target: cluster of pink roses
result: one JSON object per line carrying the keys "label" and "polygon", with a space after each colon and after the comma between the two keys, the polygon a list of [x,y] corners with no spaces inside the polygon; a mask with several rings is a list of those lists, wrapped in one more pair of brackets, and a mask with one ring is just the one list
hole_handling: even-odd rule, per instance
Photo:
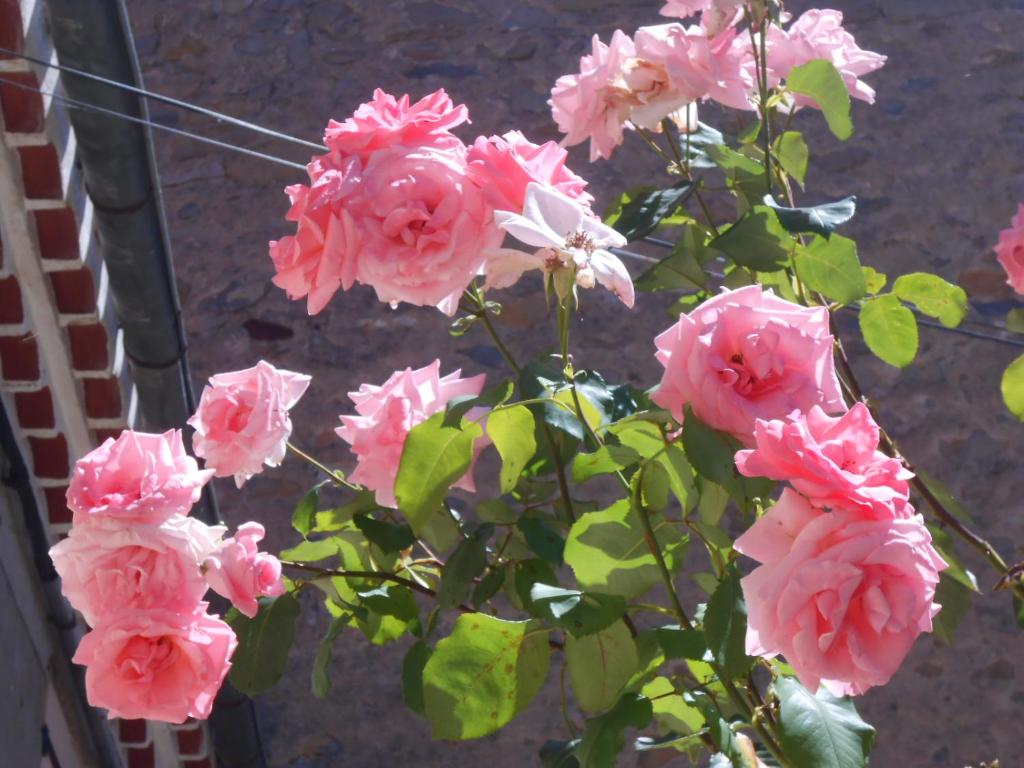
{"label": "cluster of pink roses", "polygon": [[[276,275],[273,281],[293,298],[306,297],[309,314],[319,313],[338,289],[347,290],[356,283],[372,286],[381,302],[436,306],[447,314],[454,315],[463,292],[477,275],[490,274],[489,256],[497,254],[505,233],[495,218],[495,211],[522,213],[529,184],[538,184],[564,197],[588,218],[592,216],[586,182],[565,166],[566,152],[553,142],[535,145],[516,130],[500,136],[478,137],[469,147],[451,130],[468,120],[468,111],[440,90],[413,104],[407,95],[399,99],[378,89],[370,102],[362,104],[348,120],[330,122],[323,137],[329,153],[313,159],[307,167],[311,184],[289,186],[286,190],[292,204],[286,218],[297,223],[296,233],[269,244]],[[507,270],[499,282],[509,286],[527,267],[522,267],[510,279]],[[573,233],[561,232],[559,246]]]}
{"label": "cluster of pink roses", "polygon": [[1008,283],[1016,293],[1024,295],[1024,203],[1021,203],[1008,228],[1001,231],[995,250],[999,261],[1004,268],[1008,276]]}
{"label": "cluster of pink roses", "polygon": [[[700,24],[688,26],[675,22],[639,28],[632,38],[617,29],[607,45],[594,35],[591,54],[581,57],[579,73],[560,77],[551,92],[550,104],[555,122],[565,135],[564,144],[574,145],[590,139],[590,159],[608,158],[623,139],[623,129],[635,127],[658,131],[662,119],[671,119],[683,130],[694,129],[696,104],[709,99],[739,110],[754,110],[758,93],[757,61],[749,33],[735,26],[744,18],[744,5],[738,0],[671,0],[662,10],[662,15],[684,18],[701,13]],[[820,58],[835,65],[852,96],[873,103],[874,91],[859,78],[882,67],[887,57],[860,49],[853,37],[842,26],[842,14],[838,10],[808,10],[786,29],[771,24],[766,38],[768,88],[777,88],[794,68]],[[814,106],[807,99],[788,97],[781,107]]]}
{"label": "cluster of pink roses", "polygon": [[180,430],[155,435],[126,430],[77,461],[66,499],[74,515],[70,535],[51,549],[50,555],[62,580],[64,594],[92,628],[81,642],[73,661],[87,666],[86,683],[90,703],[109,709],[110,716],[182,722],[188,717],[207,718],[238,641],[229,625],[209,612],[203,598],[209,588],[231,601],[244,616],[256,616],[259,596],[283,593],[279,560],[257,549],[265,533],[263,526],[252,522],[240,525],[234,537],[224,538],[224,526],[209,526],[188,515],[210,477],[234,475],[239,484],[266,464],[279,463],[291,426],[286,412],[304,392],[310,377],[277,370],[262,361],[252,369],[213,377],[191,422],[196,427],[195,453],[206,458],[206,470],[186,453]]}
{"label": "cluster of pink roses", "polygon": [[909,503],[909,472],[900,461],[879,451],[880,431],[863,403],[846,410],[835,370],[827,309],[805,308],[783,300],[755,285],[723,293],[704,303],[656,339],[657,357],[666,370],[652,399],[681,419],[686,404],[699,419],[734,436],[748,448],[736,453],[736,464],[742,475],[767,477],[790,485],[771,509],[736,541],[736,550],[762,563],[742,583],[749,614],[747,653],[763,656],[783,655],[811,691],[821,682],[837,695],[859,694],[892,678],[920,631],[930,631],[932,618],[939,608],[933,601],[940,571],[946,567],[920,517]]}

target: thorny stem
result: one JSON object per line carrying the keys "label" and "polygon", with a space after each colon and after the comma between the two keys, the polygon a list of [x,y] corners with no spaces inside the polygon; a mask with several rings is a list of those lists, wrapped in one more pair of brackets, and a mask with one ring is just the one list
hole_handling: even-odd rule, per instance
{"label": "thorny stem", "polygon": [[684,178],[694,184],[693,196],[701,209],[710,229],[715,237],[719,236],[719,231],[715,223],[709,208],[701,193],[702,180],[693,178],[689,165],[683,158],[676,141],[672,137],[671,124],[667,117],[663,122],[663,130],[666,135],[667,143],[678,167]]}
{"label": "thorny stem", "polygon": [[313,457],[303,451],[290,442],[286,443],[287,449],[302,459],[328,476],[331,481],[337,485],[348,488],[353,491],[360,492],[362,488],[345,480],[334,471],[324,465]]}

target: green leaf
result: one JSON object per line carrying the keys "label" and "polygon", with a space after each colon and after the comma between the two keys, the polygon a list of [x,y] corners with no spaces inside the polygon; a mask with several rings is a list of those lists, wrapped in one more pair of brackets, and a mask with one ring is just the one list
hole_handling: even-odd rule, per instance
{"label": "green leaf", "polygon": [[686,658],[696,660],[703,660],[708,647],[702,632],[695,629],[684,629],[676,625],[669,625],[655,629],[655,634],[658,644],[663,650],[667,659]]}
{"label": "green leaf", "polygon": [[633,241],[641,239],[655,230],[661,221],[683,204],[693,191],[694,187],[691,182],[683,180],[666,189],[648,191],[632,199],[623,209],[620,215],[614,223],[614,228],[628,240]]}
{"label": "green leaf", "polygon": [[530,595],[535,609],[553,624],[577,637],[583,637],[603,630],[620,620],[626,612],[626,601],[621,596],[596,593],[589,593],[538,583],[532,586]]}
{"label": "green leaf", "polygon": [[487,418],[487,432],[502,459],[502,466],[499,477],[500,489],[502,493],[508,493],[514,488],[526,465],[534,455],[537,447],[534,435],[535,426],[533,415],[526,406],[517,405],[513,407],[492,411]]}
{"label": "green leaf", "polygon": [[762,162],[723,145],[713,145],[707,147],[705,151],[707,155],[725,174],[728,186],[741,196],[748,204],[753,205],[760,201],[766,187],[766,180],[765,170]]}
{"label": "green leaf", "polygon": [[919,340],[917,323],[912,311],[902,305],[897,297],[890,293],[863,301],[859,319],[860,328],[866,344],[874,354],[885,362],[899,368],[905,367],[911,363],[917,354]]}
{"label": "green leaf", "polygon": [[354,516],[353,521],[355,525],[368,539],[385,553],[397,552],[412,546],[416,538],[410,526],[397,524],[378,520],[368,515],[360,514]]}
{"label": "green leaf", "polygon": [[774,143],[774,153],[779,164],[783,170],[798,181],[802,186],[805,179],[809,158],[809,150],[801,133],[794,131],[786,131],[777,138]]}
{"label": "green leaf", "polygon": [[747,627],[747,612],[741,587],[739,574],[734,567],[729,567],[707,605],[704,620],[704,635],[708,648],[717,663],[729,677],[737,677],[748,672],[755,660],[745,653],[745,642]]}
{"label": "green leaf", "polygon": [[673,247],[669,255],[642,274],[634,282],[638,290],[649,292],[664,290],[696,290],[704,287],[708,279],[698,255],[704,255],[707,250],[704,244],[704,236],[702,232],[698,235],[696,226],[687,226],[682,237]]}
{"label": "green leaf", "polygon": [[582,768],[614,768],[617,756],[625,746],[625,730],[630,727],[639,729],[647,726],[653,717],[652,704],[647,698],[635,693],[627,693],[622,696],[613,708],[605,714],[587,721],[583,735],[575,750],[575,754]]}
{"label": "green leaf", "polygon": [[740,475],[735,466],[735,454],[741,447],[734,438],[711,428],[698,419],[687,406],[683,423],[683,445],[690,462],[700,475],[723,488],[738,502],[746,504],[752,499],[766,497],[771,491],[774,484],[762,478],[748,478]]}
{"label": "green leaf", "polygon": [[860,718],[851,700],[837,698],[822,689],[815,697],[795,679],[781,677],[773,684],[780,701],[779,734],[783,751],[796,765],[818,768],[862,768],[868,764],[868,757],[875,738],[875,730]]}
{"label": "green leaf", "polygon": [[715,168],[715,163],[708,155],[707,150],[713,146],[720,146],[725,144],[725,139],[722,133],[716,129],[704,123],[699,122],[697,131],[690,132],[679,132],[678,137],[678,144],[682,155],[691,168]]}
{"label": "green leaf", "polygon": [[481,502],[476,506],[476,514],[478,519],[484,522],[489,522],[497,524],[508,524],[516,522],[519,516],[518,512],[499,499],[494,499]]}
{"label": "green leaf", "polygon": [[441,582],[437,592],[437,601],[442,607],[453,608],[462,603],[468,598],[474,586],[473,580],[482,573],[487,564],[486,548],[487,542],[494,533],[494,526],[488,522],[479,525],[472,535],[462,540],[447,560],[443,569]]}
{"label": "green leaf", "polygon": [[921,313],[937,319],[946,327],[953,328],[959,326],[968,312],[968,298],[966,292],[959,286],[952,284],[933,274],[927,273],[913,273],[898,277],[893,286],[892,292],[902,300],[915,305]]}
{"label": "green leaf", "polygon": [[532,594],[532,589],[536,583],[558,584],[557,576],[549,563],[538,558],[527,560],[516,562],[513,569],[511,582],[513,602],[517,599],[520,604],[529,612],[542,616],[545,614],[533,605]]}
{"label": "green leaf", "polygon": [[954,632],[970,606],[972,591],[963,585],[961,581],[944,572],[940,574],[940,579],[935,593],[934,602],[941,605],[941,610],[933,619],[933,633],[948,644],[953,645]]}
{"label": "green leaf", "polygon": [[314,531],[319,532],[331,532],[350,528],[350,524],[354,516],[358,514],[369,514],[382,508],[376,501],[374,492],[370,490],[364,490],[357,493],[351,501],[339,507],[316,512]]}
{"label": "green leaf", "polygon": [[577,454],[573,461],[571,469],[573,482],[578,484],[599,475],[610,474],[628,467],[638,462],[641,458],[635,449],[625,445],[614,445],[606,444],[593,453],[583,453]]}
{"label": "green leaf", "polygon": [[374,588],[357,592],[361,603],[370,610],[383,616],[390,616],[398,619],[403,622],[408,622],[417,618],[419,611],[411,591],[406,587],[391,583],[382,583]]}
{"label": "green leaf", "polygon": [[465,474],[472,460],[474,441],[483,434],[479,425],[467,422],[462,429],[443,427],[444,413],[437,413],[425,421],[413,427],[405,441],[395,485],[395,495],[400,509],[415,531],[419,531],[440,508],[449,488]]}
{"label": "green leaf", "polygon": [[232,609],[225,617],[238,637],[238,646],[232,657],[230,680],[242,692],[252,697],[274,686],[283,674],[294,636],[295,623],[300,613],[299,603],[290,592],[275,598],[260,597],[258,614],[251,619]]}
{"label": "green leaf", "polygon": [[1010,412],[1020,420],[1024,422],[1024,355],[1021,355],[1010,364],[1004,373],[1001,380],[1001,391],[1004,402]]}
{"label": "green leaf", "polygon": [[867,282],[858,257],[856,242],[836,234],[829,238],[817,237],[808,247],[798,247],[794,256],[794,264],[799,276],[810,289],[821,293],[831,300],[844,304],[849,304],[865,296],[867,292]]}
{"label": "green leaf", "polygon": [[1007,314],[1005,324],[1007,330],[1019,334],[1024,332],[1024,309],[1012,309]]}
{"label": "green leaf", "polygon": [[[563,375],[542,362],[532,361],[525,366],[520,376],[519,387],[523,399],[554,399],[556,395],[563,393],[569,386]],[[584,428],[571,408],[571,395],[568,400],[570,407],[566,408],[554,403],[534,404],[529,407],[535,416],[550,426],[561,431],[578,440],[584,439]]]}
{"label": "green leaf", "polygon": [[828,238],[836,228],[852,219],[856,210],[856,196],[850,196],[841,200],[810,207],[787,208],[777,203],[771,195],[766,195],[763,203],[776,211],[779,221],[786,230],[792,233],[814,233]]}
{"label": "green leaf", "polygon": [[955,554],[954,543],[951,537],[944,529],[933,523],[926,523],[927,527],[931,535],[933,545],[949,566],[942,574],[945,578],[950,578],[958,582],[970,591],[980,593],[976,578],[973,573],[966,569],[959,561]]}
{"label": "green leaf", "polygon": [[710,246],[728,255],[736,264],[758,271],[769,272],[782,268],[789,260],[790,255],[795,247],[795,242],[779,221],[777,214],[772,208],[757,204],[735,224],[712,241]]}
{"label": "green leaf", "polygon": [[670,732],[686,734],[694,733],[702,728],[704,719],[699,709],[685,701],[681,695],[674,694],[675,688],[667,677],[657,677],[643,687],[642,694],[651,700],[654,718],[659,727],[659,732]]}
{"label": "green leaf", "polygon": [[864,275],[868,293],[874,295],[880,292],[885,286],[888,279],[886,275],[868,266],[863,266],[862,271]]}
{"label": "green leaf", "polygon": [[[647,547],[643,525],[627,500],[621,500],[606,509],[584,514],[572,525],[565,549],[565,561],[573,570],[579,584],[584,590],[620,595],[628,599],[639,596],[660,581],[660,573],[655,559]],[[652,515],[651,522],[659,545],[664,553],[670,570],[681,565],[688,539],[660,515]]]}
{"label": "green leaf", "polygon": [[312,672],[312,692],[318,698],[325,698],[330,691],[331,683],[329,673],[329,667],[331,661],[334,641],[348,623],[350,619],[346,616],[332,619],[326,634],[319,644],[317,653],[314,660]]}
{"label": "green leaf", "polygon": [[583,711],[591,714],[608,710],[617,700],[619,694],[637,669],[639,662],[635,643],[628,629],[623,622],[616,622],[598,632],[579,637],[570,634],[566,635],[565,652],[573,693],[578,704]]}
{"label": "green leaf", "polygon": [[313,530],[319,503],[319,490],[322,483],[315,486],[302,497],[294,509],[292,515],[292,527],[305,538]]}
{"label": "green leaf", "polygon": [[471,602],[474,607],[479,608],[497,594],[505,583],[506,575],[504,568],[492,568],[482,579],[481,578],[473,589],[471,597]]}
{"label": "green leaf", "polygon": [[543,517],[523,517],[516,526],[523,535],[530,550],[554,566],[561,566],[563,561],[565,541],[559,534]]}
{"label": "green leaf", "polygon": [[339,540],[336,536],[328,539],[304,541],[293,547],[280,552],[280,559],[288,561],[306,563],[321,561],[339,555]]}
{"label": "green leaf", "polygon": [[579,743],[579,739],[570,741],[559,741],[549,740],[538,750],[542,768],[580,768],[580,764],[574,753],[576,747]]}
{"label": "green leaf", "polygon": [[425,714],[423,676],[424,668],[432,653],[428,645],[422,640],[411,645],[404,658],[402,668],[402,675],[403,697],[407,707],[412,711],[421,715]]}
{"label": "green leaf", "polygon": [[853,133],[850,96],[843,78],[831,62],[824,60],[815,60],[790,70],[786,80],[786,86],[789,91],[810,97],[822,111],[832,133],[842,141],[851,137]]}
{"label": "green leaf", "polygon": [[457,428],[461,426],[462,420],[469,410],[478,407],[493,408],[508,401],[514,390],[514,384],[510,381],[504,381],[478,395],[467,395],[454,398],[446,404],[443,426]]}
{"label": "green leaf", "polygon": [[526,707],[543,685],[548,673],[550,657],[547,632],[537,620],[519,622],[503,620],[477,613],[460,615],[450,636],[439,641],[423,670],[424,706],[434,739],[464,740],[485,736],[498,730],[508,723]]}

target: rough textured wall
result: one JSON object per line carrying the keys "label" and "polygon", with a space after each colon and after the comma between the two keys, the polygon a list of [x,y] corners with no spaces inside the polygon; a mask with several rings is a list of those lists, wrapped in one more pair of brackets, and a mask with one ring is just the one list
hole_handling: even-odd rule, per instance
{"label": "rough textured wall", "polygon": [[[474,133],[521,129],[536,140],[555,137],[544,100],[555,77],[573,69],[590,36],[657,22],[658,0],[182,0],[171,7],[156,0],[128,0],[148,87],[303,137],[316,138],[329,117],[347,115],[375,86],[418,95],[443,86],[471,108]],[[1024,4],[1019,0],[835,0],[862,46],[889,54],[889,65],[869,80],[880,92],[876,107],[855,106],[855,138],[841,145],[826,134],[819,116],[803,117],[813,153],[808,200],[858,194],[860,211],[846,232],[858,240],[864,262],[893,275],[925,267],[963,282],[978,310],[973,319],[998,319],[1011,298],[989,248],[1024,194]],[[480,335],[450,339],[444,318],[434,310],[384,307],[364,288],[337,297],[323,314],[310,318],[271,284],[265,241],[286,233],[283,185],[300,180],[297,172],[180,139],[157,136],[164,191],[197,379],[263,359],[314,375],[314,387],[295,413],[299,441],[326,460],[349,464],[334,430],[336,414],[350,407],[345,394],[363,381],[378,382],[396,367],[421,366],[440,355],[446,367],[498,375],[501,361]],[[374,648],[354,633],[343,635],[332,671],[336,686],[327,702],[314,701],[307,687],[312,654],[326,622],[316,609],[305,612],[287,684],[259,699],[272,765],[357,768],[413,762],[422,768],[488,764],[496,768],[534,764],[537,747],[560,730],[551,714],[557,693],[548,688],[527,713],[497,737],[457,747],[429,742],[426,725],[401,707],[398,669],[404,647]],[[884,399],[883,418],[913,460],[947,477],[1003,552],[1024,558],[1023,429],[1002,412],[996,377],[1019,349],[924,329],[919,363],[900,373],[866,356],[847,317],[842,323],[870,393]],[[1024,675],[1015,668],[1024,644],[1014,630],[1005,596],[977,600],[958,634],[956,651],[923,636],[892,685],[865,696],[859,707],[880,731],[873,765],[963,766],[1000,756],[1005,767],[1021,764],[1019,711],[1024,702]],[[650,339],[667,324],[664,299],[644,296],[629,315],[608,293],[589,293],[574,338],[608,342],[583,360],[613,378],[650,386],[656,374]],[[218,488],[224,512],[234,523],[253,516],[267,522],[276,543],[286,542],[291,505],[314,477],[291,461],[283,470],[258,477],[237,493],[229,482]],[[602,205],[618,187],[650,181],[659,169],[634,139],[609,162],[588,166],[583,151],[574,150],[575,169],[589,177]],[[527,300],[502,316],[515,347],[524,351],[553,343],[535,324],[544,306],[530,280]],[[303,162],[306,153],[225,128],[217,134]],[[156,119],[209,133],[212,126],[157,106]],[[992,585],[990,571],[972,560],[983,585]],[[794,12],[811,5],[803,0],[789,4]]]}

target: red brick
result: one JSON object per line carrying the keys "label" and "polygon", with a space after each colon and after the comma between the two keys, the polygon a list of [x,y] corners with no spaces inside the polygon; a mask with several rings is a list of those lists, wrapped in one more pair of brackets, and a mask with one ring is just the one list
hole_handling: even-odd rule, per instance
{"label": "red brick", "polygon": [[214,768],[212,761],[209,757],[207,757],[197,760],[182,760],[182,768]]}
{"label": "red brick", "polygon": [[119,722],[119,739],[122,744],[139,744],[144,743],[148,740],[147,725],[147,721],[142,719],[136,719],[132,720],[122,719]]}
{"label": "red brick", "polygon": [[14,395],[18,424],[24,429],[51,429],[55,427],[55,420],[53,404],[49,388],[43,388],[34,392],[19,392]]}
{"label": "red brick", "polygon": [[116,378],[106,378],[104,379],[85,379],[83,383],[87,416],[94,419],[107,418],[117,418],[121,416],[122,410],[120,381]]}
{"label": "red brick", "polygon": [[69,475],[70,467],[67,442],[63,434],[59,434],[52,438],[28,437],[33,462],[33,472],[38,478],[55,479],[64,479]]}
{"label": "red brick", "polygon": [[60,161],[56,148],[51,144],[22,146],[17,148],[21,163],[23,184],[26,197],[32,199],[61,199],[63,195]]}
{"label": "red brick", "polygon": [[123,430],[117,429],[95,429],[94,433],[96,440],[96,444],[100,445],[108,439],[116,439],[119,437]]}
{"label": "red brick", "polygon": [[[15,51],[21,51],[23,47],[22,20],[19,0],[0,0],[0,47]],[[0,54],[0,58],[10,58],[9,54]]]}
{"label": "red brick", "polygon": [[12,275],[8,277],[0,279],[0,324],[17,324],[22,322],[24,318],[20,287],[16,276]]}
{"label": "red brick", "polygon": [[8,72],[3,74],[3,80],[12,82],[0,82],[0,107],[3,111],[6,130],[11,133],[35,133],[43,130],[45,123],[42,96],[35,90],[40,86],[33,72]]}
{"label": "red brick", "polygon": [[38,381],[40,374],[37,342],[32,334],[26,334],[21,336],[7,337],[0,337],[0,366],[4,378],[8,381]]}
{"label": "red brick", "polygon": [[66,206],[61,208],[37,210],[33,212],[35,217],[40,253],[44,259],[70,260],[79,258],[79,237],[77,221],[73,210]]}
{"label": "red brick", "polygon": [[[50,524],[63,524],[72,522],[73,514],[67,506],[66,500],[67,486],[60,487],[47,487],[43,489]],[[125,722],[137,722],[135,721],[121,721],[122,729]],[[125,741],[123,734],[120,740]]]}
{"label": "red brick", "polygon": [[147,746],[139,748],[130,748],[126,750],[127,758],[128,768],[155,768],[155,756],[153,743]]}
{"label": "red brick", "polygon": [[184,757],[201,754],[203,750],[204,738],[204,731],[202,725],[197,723],[195,728],[187,729],[183,729],[176,731],[179,753]]}
{"label": "red brick", "polygon": [[51,273],[50,278],[53,289],[58,310],[62,314],[82,314],[96,311],[96,295],[94,281],[91,271],[86,267],[74,270],[63,270]]}
{"label": "red brick", "polygon": [[73,325],[68,327],[73,369],[81,371],[94,371],[107,369],[109,362],[108,339],[105,326],[96,323]]}

